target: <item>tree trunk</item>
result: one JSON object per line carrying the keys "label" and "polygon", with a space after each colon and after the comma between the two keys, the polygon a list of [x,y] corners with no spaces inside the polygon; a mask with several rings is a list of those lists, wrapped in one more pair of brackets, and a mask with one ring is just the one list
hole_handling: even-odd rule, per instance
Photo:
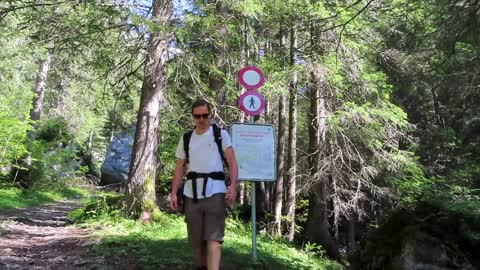
{"label": "tree trunk", "polygon": [[[32,103],[33,107],[30,112],[30,117],[33,122],[33,128],[36,129],[38,128],[38,122],[40,119],[43,111],[44,93],[47,80],[47,77],[51,62],[52,57],[52,53],[48,51],[45,59],[39,62],[37,74],[34,89],[34,95]],[[33,160],[32,153],[30,152],[24,156],[20,162],[21,167],[18,168],[14,168],[13,172],[14,178],[14,182],[18,181],[22,187],[27,188],[31,186],[33,182],[34,177],[30,175],[32,167]],[[28,131],[28,138],[33,141],[35,138],[35,133],[32,131]]]}
{"label": "tree trunk", "polygon": [[[278,142],[277,146],[278,150],[277,153],[277,179],[275,188],[274,213],[275,218],[274,223],[275,232],[279,235],[281,235],[281,218],[283,202],[284,182],[284,166],[285,144],[285,108],[286,98],[284,93],[280,94],[278,110],[279,111],[278,120]],[[280,51],[285,47],[286,38],[285,31],[281,28]]]}
{"label": "tree trunk", "polygon": [[331,235],[329,231],[328,214],[326,210],[327,208],[327,201],[324,195],[320,196],[317,194],[326,194],[326,183],[322,182],[316,183],[311,192],[310,199],[309,197],[308,215],[306,231],[306,238],[311,242],[320,244],[324,247],[326,251],[328,256],[336,259],[340,257],[337,245]]}
{"label": "tree trunk", "polygon": [[261,181],[263,182],[257,182],[256,187],[257,210],[257,214],[259,218],[259,219],[265,217],[266,207],[266,198],[265,200],[266,193],[265,186],[265,182]]}
{"label": "tree trunk", "polygon": [[[126,214],[130,217],[138,218],[145,213],[150,213],[158,209],[156,205],[155,190],[155,184],[157,168],[157,156],[158,136],[157,131],[159,126],[160,114],[160,110],[164,101],[164,93],[166,86],[166,65],[169,34],[165,32],[151,33],[145,68],[145,73],[142,87],[142,91],[136,129],[135,138],[132,151],[132,156],[126,190]],[[172,15],[173,7],[172,1],[168,0],[154,0],[152,4],[152,21],[157,24],[165,26],[168,24]]]}
{"label": "tree trunk", "polygon": [[[213,47],[213,51],[216,58],[216,64],[217,72],[211,72],[209,76],[209,86],[216,94],[216,112],[214,116],[214,121],[220,126],[226,126],[226,90],[225,86],[226,82],[225,80],[227,68],[227,44],[225,38],[227,34],[227,25],[223,22],[219,27],[217,34],[216,43]],[[227,18],[228,12],[225,6],[221,1],[217,1],[216,6],[216,11],[217,15],[225,19]],[[218,71],[221,74],[217,74]]]}
{"label": "tree trunk", "polygon": [[[288,192],[287,201],[287,216],[289,221],[288,228],[288,240],[293,242],[295,230],[295,216],[296,194],[296,167],[297,159],[296,161],[297,127],[297,75],[295,71],[289,86],[290,93],[289,108],[289,139],[288,143],[289,155],[287,168],[288,176],[287,188]],[[290,64],[293,68],[295,64],[297,42],[295,30],[292,26],[290,30]]]}
{"label": "tree trunk", "polygon": [[[248,65],[249,58],[248,37],[247,21],[248,20],[244,19],[244,26],[242,35],[243,39],[242,49],[240,53],[240,61],[243,67]],[[239,197],[239,205],[248,205],[245,186],[245,182],[240,180],[239,185],[239,191],[238,189]],[[245,123],[245,114],[242,110],[238,110],[237,118],[237,122],[241,123]],[[236,80],[236,83],[240,92],[239,96],[246,92],[244,87],[240,84],[238,80]],[[237,105],[238,107],[239,98],[237,101]]]}
{"label": "tree trunk", "polygon": [[[264,206],[264,211],[271,213],[271,196],[272,198],[271,191],[271,182],[266,181],[268,182],[261,182],[262,189],[264,194],[262,203]],[[268,124],[269,124],[268,120],[271,114],[270,102],[266,101],[265,102],[264,120],[263,123]]]}
{"label": "tree trunk", "polygon": [[39,121],[43,110],[43,106],[44,94],[47,78],[48,73],[52,57],[52,53],[49,51],[46,58],[39,63],[35,86],[34,91],[35,95],[33,101],[33,107],[30,113],[31,117],[31,120],[35,121]]}
{"label": "tree trunk", "polygon": [[328,255],[333,258],[339,258],[339,252],[336,244],[329,231],[328,214],[328,190],[327,188],[328,176],[319,174],[320,166],[319,162],[323,147],[325,143],[326,119],[326,115],[325,86],[323,85],[325,72],[321,67],[318,67],[311,72],[310,97],[311,104],[310,109],[309,137],[310,141],[309,154],[311,155],[310,162],[312,187],[310,193],[306,232],[306,236],[309,241],[320,244],[325,248]]}
{"label": "tree trunk", "polygon": [[92,129],[89,133],[89,137],[87,146],[87,150],[89,154],[92,154],[93,150],[93,142],[94,132]]}
{"label": "tree trunk", "polygon": [[347,221],[348,230],[347,239],[347,248],[348,254],[353,254],[355,250],[356,243],[355,238],[356,238],[355,235],[356,228],[357,218],[356,214],[353,214],[351,220],[350,220]]}
{"label": "tree trunk", "polygon": [[279,106],[278,127],[277,160],[277,179],[275,187],[275,203],[274,201],[275,229],[276,233],[280,235],[281,233],[281,218],[283,201],[284,169],[285,140],[285,95],[282,93],[279,100]]}
{"label": "tree trunk", "polygon": [[[239,181],[238,198],[239,204],[242,205],[248,205],[247,197],[246,194],[247,192],[245,188],[245,182],[243,181]],[[237,110],[239,111],[237,117],[237,122],[241,123],[245,122],[245,115],[242,110]],[[240,86],[242,90],[241,89],[242,94],[245,90]]]}
{"label": "tree trunk", "polygon": [[473,44],[476,44],[477,51],[477,55],[480,55],[480,47],[478,46],[480,43],[480,22],[478,13],[480,9],[480,1],[478,0],[470,0],[469,3],[469,22],[472,33],[472,36]]}

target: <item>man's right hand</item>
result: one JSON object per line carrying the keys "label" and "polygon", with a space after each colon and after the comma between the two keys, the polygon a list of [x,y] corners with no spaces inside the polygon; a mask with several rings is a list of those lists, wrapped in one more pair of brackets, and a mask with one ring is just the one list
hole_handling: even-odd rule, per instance
{"label": "man's right hand", "polygon": [[177,197],[176,193],[171,193],[170,196],[170,206],[172,210],[176,211],[178,207],[177,202]]}

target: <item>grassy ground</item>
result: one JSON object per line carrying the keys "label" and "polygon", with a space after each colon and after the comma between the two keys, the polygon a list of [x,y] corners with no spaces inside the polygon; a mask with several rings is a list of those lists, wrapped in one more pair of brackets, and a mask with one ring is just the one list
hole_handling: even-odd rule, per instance
{"label": "grassy ground", "polygon": [[88,194],[87,191],[77,188],[59,189],[51,188],[48,190],[23,190],[17,187],[7,185],[3,184],[5,185],[0,185],[0,209],[13,208],[23,208],[55,201],[59,200],[63,198],[77,198],[86,196]]}
{"label": "grassy ground", "polygon": [[[192,269],[194,259],[186,238],[186,227],[183,217],[174,214],[160,213],[156,218],[156,222],[145,224],[132,220],[123,218],[122,213],[119,209],[123,201],[117,194],[96,194],[93,200],[85,203],[85,207],[71,212],[70,218],[89,228],[101,228],[94,233],[102,239],[101,244],[95,248],[94,252],[104,256],[111,262],[119,262],[137,266],[142,269]],[[260,234],[257,239],[257,262],[253,265],[251,255],[251,233],[249,225],[236,219],[230,218],[227,220],[226,241],[223,248],[222,269],[344,269],[337,263],[321,257],[314,249],[304,250],[297,248],[278,239],[273,239],[266,234]],[[28,191],[23,191],[17,187],[5,186],[0,186],[0,208],[28,207],[61,199],[67,197],[79,197],[88,196],[88,192],[77,188]]]}
{"label": "grassy ground", "polygon": [[[95,208],[89,207],[71,213],[71,218],[79,220],[80,216],[90,216],[84,221],[90,226],[95,226],[102,229],[96,231],[98,236],[102,238],[102,243],[95,252],[100,252],[114,261],[129,256],[135,259],[142,269],[192,269],[194,259],[186,238],[186,226],[182,216],[173,214],[161,213],[156,222],[148,224],[143,224],[137,221],[124,219],[119,211],[111,210],[103,212],[99,210],[98,203]],[[279,240],[275,240],[264,234],[259,235],[257,239],[257,263],[252,265],[251,252],[251,232],[248,225],[238,220],[228,218],[222,260],[222,269],[343,269],[338,263],[322,258],[312,251],[301,250]],[[105,203],[109,199],[99,199]],[[85,211],[90,213],[85,215]]]}

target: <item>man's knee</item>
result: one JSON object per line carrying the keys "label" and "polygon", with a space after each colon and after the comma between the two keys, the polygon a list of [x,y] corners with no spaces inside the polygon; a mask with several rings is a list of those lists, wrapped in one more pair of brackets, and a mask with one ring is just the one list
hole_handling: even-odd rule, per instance
{"label": "man's knee", "polygon": [[213,240],[208,240],[207,243],[209,247],[221,247],[223,243],[223,241]]}

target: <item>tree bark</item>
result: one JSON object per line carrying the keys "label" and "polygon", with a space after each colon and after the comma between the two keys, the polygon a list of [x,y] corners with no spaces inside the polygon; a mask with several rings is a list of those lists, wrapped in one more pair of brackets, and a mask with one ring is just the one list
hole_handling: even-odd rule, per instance
{"label": "tree bark", "polygon": [[356,243],[355,238],[356,238],[355,235],[356,230],[357,218],[356,214],[353,214],[351,219],[347,221],[348,230],[347,239],[347,250],[349,254],[353,254],[355,250]]}
{"label": "tree bark", "polygon": [[[287,216],[289,221],[288,228],[288,240],[293,242],[295,230],[295,216],[296,194],[296,171],[297,155],[296,151],[297,143],[297,92],[297,73],[294,71],[289,87],[289,92],[290,96],[289,103],[289,139],[288,143],[289,155],[287,169],[288,180],[287,185],[288,194],[287,197]],[[290,64],[293,68],[295,64],[297,42],[295,30],[292,26],[290,30]]]}
{"label": "tree bark", "polygon": [[87,152],[90,154],[92,154],[93,150],[93,142],[94,134],[94,130],[90,130],[89,135],[89,137],[87,147]]}
{"label": "tree bark", "polygon": [[[216,40],[213,47],[213,51],[216,58],[216,67],[220,74],[216,74],[216,72],[211,72],[209,76],[209,86],[216,94],[216,112],[214,116],[214,120],[218,125],[222,127],[226,125],[226,90],[225,86],[226,82],[225,79],[227,68],[227,44],[225,38],[227,34],[227,25],[223,22],[218,29]],[[228,14],[227,8],[223,5],[221,1],[217,1],[216,6],[216,10],[217,16],[221,17],[225,20]]]}
{"label": "tree bark", "polygon": [[325,144],[326,118],[326,107],[324,79],[325,72],[321,67],[317,66],[311,73],[310,96],[310,117],[311,121],[309,125],[309,133],[310,145],[309,149],[310,159],[310,166],[311,170],[310,175],[313,185],[310,193],[306,231],[306,236],[309,241],[320,244],[325,248],[328,255],[333,258],[339,258],[340,255],[336,244],[330,233],[328,218],[328,190],[327,186],[328,180],[328,176],[319,174],[320,168],[319,160],[322,153],[322,149]]}
{"label": "tree bark", "polygon": [[[275,232],[279,235],[281,235],[281,218],[283,202],[284,182],[284,166],[285,144],[285,108],[286,98],[284,93],[280,94],[278,110],[279,111],[278,120],[278,138],[277,149],[278,147],[277,156],[277,179],[275,187],[274,208],[274,217],[275,215],[274,224]],[[285,30],[281,28],[280,49],[281,51],[285,46],[286,39]]]}
{"label": "tree bark", "polygon": [[[128,180],[126,190],[126,213],[128,217],[138,218],[145,213],[150,213],[158,209],[156,205],[155,188],[155,184],[157,168],[157,161],[158,131],[160,116],[160,110],[164,102],[164,93],[166,86],[166,67],[169,33],[161,32],[151,33],[147,56],[139,110],[137,118],[137,123]],[[172,1],[168,0],[154,0],[152,4],[152,21],[157,24],[165,26],[169,23],[172,15],[173,7]]]}
{"label": "tree bark", "polygon": [[282,234],[281,233],[281,219],[283,200],[284,171],[285,140],[285,95],[281,94],[279,101],[278,131],[277,156],[277,179],[275,187],[275,201],[274,205],[275,223],[275,230],[278,235]]}
{"label": "tree bark", "polygon": [[257,207],[258,205],[257,211],[257,215],[261,218],[265,216],[266,208],[267,208],[266,199],[266,193],[265,182],[261,181],[263,182],[257,182],[256,187],[256,191]]}
{"label": "tree bark", "polygon": [[[38,65],[38,69],[34,89],[34,95],[32,103],[33,107],[30,112],[30,117],[33,122],[33,128],[36,129],[38,128],[38,123],[41,118],[41,115],[43,111],[44,95],[46,85],[47,81],[47,77],[51,62],[52,56],[51,51],[47,51],[46,59],[41,60]],[[14,182],[18,181],[22,187],[27,188],[31,186],[33,178],[30,174],[32,170],[32,164],[33,162],[32,153],[29,152],[21,161],[22,165],[20,168],[14,168]],[[28,138],[33,141],[35,138],[35,131],[28,131]]]}
{"label": "tree bark", "polygon": [[41,117],[43,110],[43,105],[45,86],[46,88],[47,77],[52,57],[52,53],[49,51],[46,58],[39,63],[35,86],[34,91],[35,95],[33,99],[33,107],[30,113],[31,120],[35,121],[39,121]]}
{"label": "tree bark", "polygon": [[[242,49],[240,53],[240,61],[243,66],[248,66],[249,56],[247,29],[247,21],[248,20],[244,19],[244,26],[242,35],[243,39]],[[247,192],[245,188],[245,182],[240,180],[239,185],[239,191],[238,189],[239,197],[239,205],[248,205],[247,195],[246,194]],[[245,123],[245,114],[242,110],[238,110],[237,117],[237,122],[241,123]],[[240,91],[240,96],[245,92],[245,88],[240,84],[238,80],[236,80],[237,87]],[[239,100],[238,98],[237,105],[238,105]]]}
{"label": "tree bark", "polygon": [[[264,209],[263,210],[271,213],[271,182],[266,181],[268,182],[263,181],[265,182],[260,182],[259,184],[263,193],[263,197],[262,195],[263,200],[262,204]],[[263,123],[268,124],[268,120],[270,116],[271,112],[270,103],[267,101],[265,101],[265,109],[264,114]]]}
{"label": "tree bark", "polygon": [[474,44],[478,45],[474,47],[478,48],[477,49],[477,54],[480,54],[480,47],[478,46],[480,43],[480,22],[479,18],[478,13],[480,9],[480,1],[478,0],[470,0],[469,3],[469,22],[472,33],[472,37],[473,43]]}

